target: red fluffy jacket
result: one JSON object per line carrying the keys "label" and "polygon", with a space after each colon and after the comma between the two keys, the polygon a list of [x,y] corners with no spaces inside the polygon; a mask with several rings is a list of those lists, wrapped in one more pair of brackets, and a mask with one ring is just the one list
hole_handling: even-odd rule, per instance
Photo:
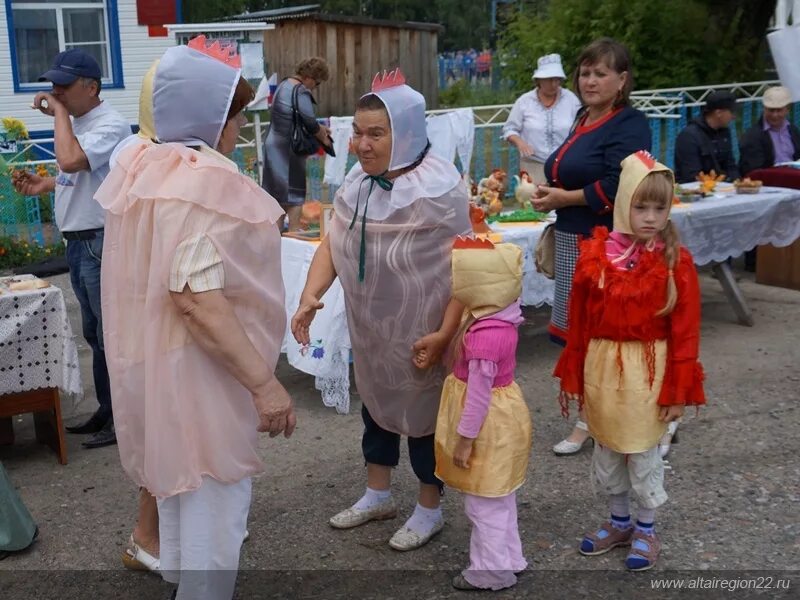
{"label": "red fluffy jacket", "polygon": [[667,363],[658,405],[705,405],[702,365],[698,362],[700,325],[700,294],[698,278],[691,254],[683,246],[673,271],[678,294],[677,302],[672,312],[662,317],[655,316],[666,303],[668,269],[662,252],[644,252],[636,265],[630,270],[620,270],[609,261],[605,248],[608,232],[604,226],[594,229],[592,238],[581,243],[579,259],[576,266],[570,300],[570,323],[568,340],[553,374],[560,379],[562,392],[582,396],[585,355],[591,338],[621,341],[645,341],[651,386],[654,378],[654,341],[667,340]]}

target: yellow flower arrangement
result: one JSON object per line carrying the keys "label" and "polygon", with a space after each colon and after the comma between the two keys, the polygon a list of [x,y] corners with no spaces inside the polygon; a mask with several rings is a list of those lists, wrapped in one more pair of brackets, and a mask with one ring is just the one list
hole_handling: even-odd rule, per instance
{"label": "yellow flower arrangement", "polygon": [[6,134],[6,138],[9,140],[24,140],[29,139],[29,133],[24,122],[19,119],[8,117],[4,117],[1,121]]}

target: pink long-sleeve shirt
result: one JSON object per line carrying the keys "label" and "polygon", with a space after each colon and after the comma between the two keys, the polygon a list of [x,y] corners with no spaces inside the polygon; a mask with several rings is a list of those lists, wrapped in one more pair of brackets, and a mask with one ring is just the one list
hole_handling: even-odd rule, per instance
{"label": "pink long-sleeve shirt", "polygon": [[487,414],[491,400],[491,391],[493,387],[501,387],[509,385],[513,380],[516,363],[516,351],[518,339],[518,327],[524,320],[521,314],[520,303],[517,301],[501,311],[478,320],[471,326],[464,338],[464,351],[459,361],[454,365],[453,374],[467,384],[467,389],[464,410],[457,430],[460,435],[469,438],[477,438]]}

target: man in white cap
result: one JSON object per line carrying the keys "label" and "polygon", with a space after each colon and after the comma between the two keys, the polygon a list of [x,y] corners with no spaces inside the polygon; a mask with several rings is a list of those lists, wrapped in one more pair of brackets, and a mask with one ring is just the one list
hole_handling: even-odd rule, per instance
{"label": "man in white cap", "polygon": [[[792,101],[791,94],[788,88],[781,86],[767,88],[762,99],[764,110],[757,123],[745,132],[740,143],[740,170],[743,177],[757,169],[772,167],[777,164],[798,160],[800,156],[800,130],[789,122],[788,117]],[[754,273],[756,267],[756,249],[745,252],[745,269]]]}
{"label": "man in white cap", "polygon": [[776,86],[767,89],[762,99],[764,110],[756,124],[743,135],[740,145],[740,171],[744,175],[754,170],[800,159],[800,130],[788,121],[792,100],[790,92],[786,87]]}
{"label": "man in white cap", "polygon": [[520,169],[526,171],[537,182],[542,183],[546,181],[544,173],[544,164],[550,154],[558,148],[566,138],[581,104],[575,93],[561,87],[565,76],[560,55],[555,53],[539,57],[537,67],[531,78],[536,84],[533,90],[522,95],[516,101],[503,128],[503,138],[518,149],[520,156]]}

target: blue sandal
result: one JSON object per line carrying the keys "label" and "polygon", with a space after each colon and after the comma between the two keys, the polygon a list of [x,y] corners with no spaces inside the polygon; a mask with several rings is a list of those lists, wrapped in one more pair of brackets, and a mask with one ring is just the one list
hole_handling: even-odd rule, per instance
{"label": "blue sandal", "polygon": [[661,547],[661,542],[655,534],[648,534],[641,530],[637,529],[633,534],[631,541],[631,549],[625,561],[625,565],[628,570],[636,572],[648,570],[654,566],[658,557]]}
{"label": "blue sandal", "polygon": [[581,543],[579,550],[580,553],[586,556],[594,556],[603,554],[619,546],[625,546],[630,545],[634,527],[630,526],[625,529],[619,529],[613,525],[609,520],[601,525],[599,529],[593,533],[587,533]]}

